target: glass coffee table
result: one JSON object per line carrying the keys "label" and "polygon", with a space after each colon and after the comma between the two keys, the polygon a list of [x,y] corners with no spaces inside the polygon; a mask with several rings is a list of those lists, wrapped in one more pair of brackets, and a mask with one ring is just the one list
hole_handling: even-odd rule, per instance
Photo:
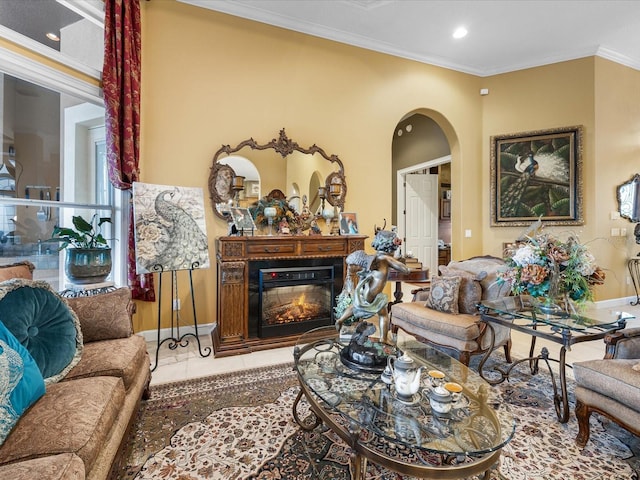
{"label": "glass coffee table", "polygon": [[[478,366],[479,373],[486,381],[494,385],[506,380],[515,366],[528,361],[531,374],[538,374],[540,360],[545,363],[550,373],[554,395],[554,404],[558,420],[565,424],[569,418],[569,408],[566,378],[566,353],[574,344],[602,339],[608,334],[624,328],[627,320],[636,318],[627,312],[617,312],[613,314],[607,310],[594,310],[584,314],[576,311],[569,314],[562,312],[550,313],[544,310],[536,300],[526,295],[504,297],[490,301],[483,301],[478,305],[482,321],[488,325],[490,345]],[[506,367],[497,366],[489,371],[498,375],[488,376],[484,369],[484,365],[493,351],[495,333],[493,329],[497,326],[506,327],[530,335],[531,339],[529,357],[517,361]],[[538,355],[534,355],[537,337],[560,345],[559,359],[550,358],[548,349],[544,346]],[[558,362],[559,366],[559,391],[550,361]]]}
{"label": "glass coffee table", "polygon": [[[341,352],[349,342],[341,341],[334,327],[324,327],[302,334],[294,350],[294,362],[301,389],[293,405],[293,417],[304,430],[312,430],[323,423],[345,441],[352,449],[351,463],[354,479],[364,479],[368,460],[405,475],[446,479],[459,479],[474,475],[483,475],[488,478],[489,470],[499,459],[502,447],[512,438],[515,426],[514,418],[498,400],[491,398],[491,387],[480,376],[456,360],[430,347],[415,341],[398,342],[398,349],[412,357],[417,366],[424,366],[418,393],[409,398],[401,399],[395,392],[395,388],[382,381],[380,373],[351,368],[341,359]],[[444,373],[444,380],[462,385],[462,394],[448,413],[437,413],[432,410],[427,396],[432,386],[426,371],[437,370]],[[308,402],[308,408],[304,405],[303,398]]]}

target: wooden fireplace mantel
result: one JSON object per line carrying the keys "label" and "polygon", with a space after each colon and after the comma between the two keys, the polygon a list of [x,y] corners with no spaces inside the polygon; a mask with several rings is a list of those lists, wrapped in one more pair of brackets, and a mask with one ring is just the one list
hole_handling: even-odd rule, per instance
{"label": "wooden fireplace mantel", "polygon": [[225,236],[216,239],[217,277],[217,321],[212,333],[212,337],[215,356],[219,357],[293,345],[297,342],[298,334],[283,337],[261,338],[249,332],[249,263],[254,261],[310,259],[335,257],[343,260],[343,272],[348,272],[344,263],[346,256],[355,251],[364,249],[366,235],[324,236]]}

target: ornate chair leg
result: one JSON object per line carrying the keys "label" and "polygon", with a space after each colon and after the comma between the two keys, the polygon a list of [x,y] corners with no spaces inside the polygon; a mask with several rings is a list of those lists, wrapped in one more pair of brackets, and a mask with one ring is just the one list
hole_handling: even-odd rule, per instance
{"label": "ornate chair leg", "polygon": [[462,351],[461,353],[460,351],[459,359],[460,363],[468,367],[469,366],[470,358],[470,352],[466,351]]}
{"label": "ornate chair leg", "polygon": [[510,355],[512,344],[512,342],[510,338],[507,343],[503,346],[504,350],[505,358],[507,363],[512,363],[511,354]]}
{"label": "ornate chair leg", "polygon": [[589,407],[585,404],[579,400],[576,400],[576,404],[575,411],[578,423],[579,430],[576,439],[576,443],[580,448],[584,447],[587,443],[589,439],[590,435],[590,427],[589,422],[591,411]]}

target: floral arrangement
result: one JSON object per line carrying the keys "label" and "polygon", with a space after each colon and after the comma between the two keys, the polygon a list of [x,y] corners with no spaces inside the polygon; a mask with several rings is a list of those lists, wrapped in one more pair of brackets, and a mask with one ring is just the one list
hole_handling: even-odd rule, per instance
{"label": "floral arrangement", "polygon": [[256,224],[265,227],[268,225],[268,218],[264,214],[264,209],[268,207],[274,207],[277,213],[273,219],[273,225],[278,226],[283,220],[287,221],[290,231],[293,235],[300,232],[303,223],[298,213],[290,206],[285,198],[275,198],[268,196],[259,200],[249,207],[249,211],[253,217]]}
{"label": "floral arrangement", "polygon": [[517,243],[508,249],[506,261],[508,269],[498,273],[498,282],[510,282],[512,294],[528,294],[534,297],[544,297],[554,300],[561,297],[568,298],[579,303],[593,300],[592,286],[604,283],[605,273],[596,263],[594,256],[589,252],[585,245],[581,244],[576,237],[570,236],[565,243],[548,234],[541,234],[531,237],[527,237],[526,241]]}

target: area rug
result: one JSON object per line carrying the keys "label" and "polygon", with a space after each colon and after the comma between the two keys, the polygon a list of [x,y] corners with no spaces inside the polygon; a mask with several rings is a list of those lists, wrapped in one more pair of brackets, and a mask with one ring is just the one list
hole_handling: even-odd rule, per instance
{"label": "area rug", "polygon": [[[349,447],[329,430],[321,426],[310,432],[302,431],[292,418],[291,408],[298,391],[297,381],[291,364],[214,376],[153,387],[151,400],[144,403],[127,446],[126,462],[115,478],[192,480],[207,479],[276,479],[287,480],[310,479],[350,479]],[[490,472],[491,480],[594,480],[598,479],[623,480],[638,479],[640,451],[637,438],[596,415],[592,416],[591,438],[586,448],[580,449],[574,444],[577,428],[571,393],[571,418],[567,424],[560,424],[556,419],[549,376],[542,372],[532,377],[524,366],[515,369],[509,381],[490,389],[496,401],[507,402],[517,418],[516,435],[504,449],[499,465]],[[367,479],[396,480],[409,479],[371,463],[366,472]]]}

